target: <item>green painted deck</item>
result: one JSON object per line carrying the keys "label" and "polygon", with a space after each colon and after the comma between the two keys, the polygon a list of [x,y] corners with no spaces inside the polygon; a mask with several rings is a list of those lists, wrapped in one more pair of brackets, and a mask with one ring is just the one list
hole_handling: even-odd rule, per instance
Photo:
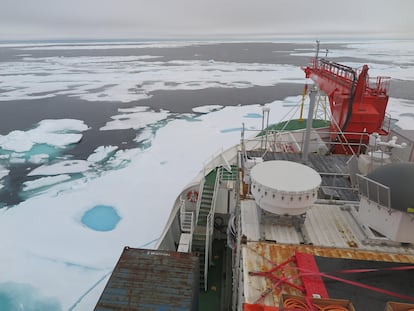
{"label": "green painted deck", "polygon": [[230,310],[232,294],[231,293],[231,288],[232,276],[225,273],[225,271],[231,271],[231,250],[226,245],[226,240],[214,240],[213,245],[213,257],[212,261],[213,265],[210,267],[208,275],[208,291],[200,290],[199,297],[199,311],[208,311],[215,310],[219,311]]}
{"label": "green painted deck", "polygon": [[218,168],[215,168],[205,176],[205,184],[214,187],[216,179]]}
{"label": "green painted deck", "polygon": [[[273,125],[271,125],[265,130],[270,131],[282,131],[280,130],[287,131],[305,129],[307,124],[307,120],[305,119],[304,118],[301,122],[299,119],[293,119],[295,120],[290,120],[281,122]],[[330,121],[318,119],[314,119],[312,122],[312,128],[319,128],[326,127],[330,125]],[[257,135],[259,136],[264,134],[265,133],[261,132]]]}

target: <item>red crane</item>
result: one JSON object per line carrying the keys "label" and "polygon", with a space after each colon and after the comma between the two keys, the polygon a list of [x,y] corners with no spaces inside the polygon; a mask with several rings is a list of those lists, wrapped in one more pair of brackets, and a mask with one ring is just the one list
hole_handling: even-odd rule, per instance
{"label": "red crane", "polygon": [[318,52],[317,55],[306,68],[303,68],[307,78],[311,78],[315,83],[328,97],[332,116],[331,120],[330,131],[333,133],[331,139],[338,143],[346,143],[348,147],[343,144],[337,144],[333,147],[332,152],[337,153],[352,153],[351,147],[354,151],[357,151],[359,144],[368,142],[368,136],[360,133],[366,133],[370,134],[376,132],[382,135],[386,135],[388,130],[384,130],[383,125],[387,103],[389,98],[388,93],[390,81],[390,77],[377,77],[371,80],[368,75],[368,66],[364,65],[360,71],[322,58],[318,58]]}

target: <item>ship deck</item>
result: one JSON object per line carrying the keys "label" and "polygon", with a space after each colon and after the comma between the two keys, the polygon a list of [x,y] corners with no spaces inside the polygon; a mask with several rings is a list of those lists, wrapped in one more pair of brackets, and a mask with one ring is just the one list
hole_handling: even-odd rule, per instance
{"label": "ship deck", "polygon": [[[387,301],[398,301],[408,303],[414,303],[414,270],[410,269],[397,271],[401,268],[414,265],[414,255],[392,254],[354,249],[345,249],[322,247],[307,245],[287,245],[265,242],[249,242],[242,246],[244,287],[245,303],[250,304],[258,304],[278,307],[283,294],[298,296],[303,296],[302,292],[286,283],[275,287],[276,281],[280,278],[286,279],[298,287],[303,285],[297,269],[295,263],[285,265],[269,274],[277,265],[284,262],[297,253],[313,254],[320,272],[339,277],[351,282],[356,282],[366,285],[365,288],[343,282],[322,277],[329,299],[341,299],[350,300],[357,310],[384,310]],[[413,298],[412,301],[382,293],[368,288],[370,286],[379,288]],[[378,269],[378,271],[342,274],[341,271],[350,269],[356,271],[363,269]],[[257,272],[265,272],[263,276],[251,275]]]}
{"label": "ship deck", "polygon": [[[241,233],[243,237],[242,255],[244,287],[244,302],[253,305],[279,306],[282,294],[304,296],[303,292],[283,282],[279,285],[280,280],[288,280],[299,287],[304,286],[295,262],[290,263],[283,268],[274,269],[296,254],[301,253],[313,255],[320,272],[335,272],[340,270],[351,269],[356,271],[360,269],[377,268],[377,272],[363,273],[353,273],[339,276],[353,282],[360,282],[366,285],[366,289],[323,277],[323,283],[330,298],[351,300],[357,310],[383,310],[387,301],[399,301],[407,303],[414,303],[414,245],[392,242],[380,237],[368,235],[356,218],[355,212],[359,205],[358,192],[352,188],[347,163],[351,156],[341,155],[322,156],[310,153],[307,164],[316,170],[322,176],[322,185],[317,198],[329,199],[317,201],[306,213],[306,217],[303,223],[285,222],[282,217],[272,215],[259,208],[253,198],[249,196],[241,200],[240,208],[241,216]],[[249,157],[262,157],[265,161],[274,160],[283,160],[301,162],[301,155],[292,153],[265,152],[259,150],[246,152]],[[412,300],[379,292],[368,288],[372,286],[412,298]],[[397,271],[402,266],[403,270]]]}
{"label": "ship deck", "polygon": [[[341,282],[323,278],[323,281],[330,298],[351,300],[357,310],[383,310],[387,301],[399,301],[407,303],[414,303],[414,248],[412,244],[391,243],[387,245],[383,239],[376,240],[368,237],[357,222],[353,215],[353,206],[321,204],[315,204],[308,210],[304,224],[300,227],[291,225],[277,225],[277,219],[263,213],[252,199],[241,200],[241,220],[242,234],[245,238],[246,243],[242,246],[242,255],[245,303],[252,304],[263,304],[267,306],[279,306],[281,295],[286,294],[304,296],[303,292],[284,284],[275,286],[277,277],[284,279],[288,279],[298,286],[303,285],[295,266],[274,272],[267,277],[251,275],[251,272],[268,272],[293,256],[298,253],[312,254],[315,258],[320,272],[338,271],[348,269],[360,270],[358,269],[376,268],[381,269],[375,273],[360,273],[341,275],[351,281],[355,281],[413,298],[412,300],[403,299]],[[409,270],[397,271],[397,266],[410,266]],[[387,271],[390,266],[395,270]]]}

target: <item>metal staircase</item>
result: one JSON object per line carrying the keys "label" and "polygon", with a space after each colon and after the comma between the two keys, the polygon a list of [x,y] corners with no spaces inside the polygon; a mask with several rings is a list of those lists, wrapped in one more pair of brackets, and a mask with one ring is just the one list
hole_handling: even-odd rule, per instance
{"label": "metal staircase", "polygon": [[236,181],[237,177],[238,170],[237,165],[232,165],[230,166],[231,170],[232,171],[230,171],[226,169],[221,169],[220,172],[220,181]]}
{"label": "metal staircase", "polygon": [[194,224],[194,212],[190,211],[187,211],[184,199],[181,199],[180,214],[180,221],[181,231],[184,233],[192,233]]}
{"label": "metal staircase", "polygon": [[200,287],[207,290],[207,282],[208,266],[211,261],[212,247],[214,227],[215,201],[220,183],[225,182],[230,182],[235,181],[238,173],[237,166],[231,166],[231,170],[228,170],[221,167],[213,170],[205,176],[204,182],[200,191],[201,195],[199,198],[197,220],[193,233],[192,242],[192,251],[199,254],[200,270]]}
{"label": "metal staircase", "polygon": [[206,183],[204,183],[200,200],[200,206],[198,214],[197,223],[193,233],[192,246],[192,251],[199,254],[200,270],[200,286],[204,288],[205,280],[204,273],[206,265],[207,260],[206,255],[206,247],[207,217],[210,212],[212,205],[213,201],[214,189],[214,185],[210,185]]}

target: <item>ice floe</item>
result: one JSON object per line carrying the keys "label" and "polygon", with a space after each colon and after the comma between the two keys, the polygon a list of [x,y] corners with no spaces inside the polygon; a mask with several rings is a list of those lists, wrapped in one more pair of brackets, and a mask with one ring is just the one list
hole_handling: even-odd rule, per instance
{"label": "ice floe", "polygon": [[45,144],[60,148],[79,142],[83,135],[79,133],[88,129],[82,120],[64,119],[58,119],[56,120],[43,120],[33,129],[25,131],[21,131],[19,130],[13,131],[6,135],[0,135],[0,148],[4,150],[19,152],[26,152],[31,150],[34,145],[39,144]]}
{"label": "ice floe", "polygon": [[36,155],[31,155],[28,160],[31,163],[35,164],[39,164],[47,162],[49,159],[49,154],[34,154]]}
{"label": "ice floe", "polygon": [[88,171],[90,168],[91,163],[87,161],[83,160],[65,160],[60,162],[48,165],[43,165],[31,171],[27,176],[50,175],[55,175],[73,173],[80,173]]}
{"label": "ice floe", "polygon": [[40,188],[43,187],[49,186],[66,181],[71,179],[70,175],[61,174],[63,175],[50,176],[46,177],[42,177],[38,179],[31,181],[27,181],[23,183],[23,191],[27,191]]}
{"label": "ice floe", "polygon": [[9,170],[2,166],[0,166],[0,180],[9,174]]}
{"label": "ice floe", "polygon": [[222,109],[225,106],[219,105],[207,105],[205,106],[195,107],[191,110],[194,112],[199,113],[207,113],[218,110]]}
{"label": "ice floe", "polygon": [[87,161],[97,163],[101,162],[107,159],[113,154],[114,154],[118,147],[114,146],[101,146],[97,148],[96,148],[93,154],[89,155],[87,159]]}
{"label": "ice floe", "polygon": [[281,82],[298,83],[303,83],[303,72],[296,66],[271,64],[241,63],[195,60],[158,61],[155,56],[101,56],[99,57],[51,57],[25,58],[21,61],[0,63],[0,69],[2,76],[0,87],[4,91],[0,93],[0,100],[35,99],[59,95],[75,96],[90,101],[113,101],[130,102],[150,97],[152,92],[159,90],[193,90],[216,87],[231,88],[245,88],[255,86],[270,86]]}
{"label": "ice floe", "polygon": [[[189,46],[194,45],[206,44],[206,42],[195,41],[191,42],[180,42],[176,41],[164,42],[135,42],[121,42],[108,44],[107,42],[99,44],[99,41],[94,44],[89,43],[87,44],[83,43],[59,44],[40,44],[36,46],[28,46],[23,44],[19,45],[15,44],[16,45],[10,44],[5,46],[18,48],[21,50],[82,50],[95,50],[118,49],[129,49],[152,48],[176,48],[185,47]],[[210,44],[214,42],[210,42]]]}
{"label": "ice floe", "polygon": [[135,107],[137,108],[125,109],[118,109],[122,113],[111,117],[112,121],[107,122],[105,126],[101,127],[100,130],[105,131],[105,130],[126,129],[138,129],[145,128],[147,125],[152,124],[165,119],[168,117],[169,113],[163,110],[157,113],[150,109],[146,107]]}

